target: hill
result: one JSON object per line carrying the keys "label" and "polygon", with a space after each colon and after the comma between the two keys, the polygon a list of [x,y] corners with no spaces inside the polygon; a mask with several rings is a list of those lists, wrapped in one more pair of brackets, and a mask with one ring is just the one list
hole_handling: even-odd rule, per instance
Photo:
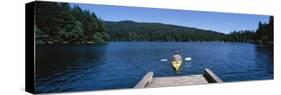
{"label": "hill", "polygon": [[146,23],[130,21],[122,21],[116,22],[108,21],[104,21],[105,28],[107,32],[110,36],[112,41],[222,41],[224,38],[225,34],[210,30],[199,29],[191,27],[186,27],[168,24],[156,23]]}

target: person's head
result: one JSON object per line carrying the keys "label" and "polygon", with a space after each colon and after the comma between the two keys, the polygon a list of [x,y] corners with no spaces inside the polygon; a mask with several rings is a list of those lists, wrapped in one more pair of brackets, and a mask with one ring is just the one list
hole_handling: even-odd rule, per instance
{"label": "person's head", "polygon": [[175,51],[175,54],[179,54],[179,51]]}

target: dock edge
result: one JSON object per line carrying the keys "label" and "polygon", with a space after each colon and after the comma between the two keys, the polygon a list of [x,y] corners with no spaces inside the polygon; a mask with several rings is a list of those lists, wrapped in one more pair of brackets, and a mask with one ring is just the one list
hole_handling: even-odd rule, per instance
{"label": "dock edge", "polygon": [[204,76],[206,80],[210,83],[223,83],[223,81],[209,69],[207,68],[205,68],[203,76]]}
{"label": "dock edge", "polygon": [[142,80],[138,82],[138,84],[133,88],[145,88],[147,84],[148,84],[152,81],[153,77],[153,72],[148,72],[142,79]]}

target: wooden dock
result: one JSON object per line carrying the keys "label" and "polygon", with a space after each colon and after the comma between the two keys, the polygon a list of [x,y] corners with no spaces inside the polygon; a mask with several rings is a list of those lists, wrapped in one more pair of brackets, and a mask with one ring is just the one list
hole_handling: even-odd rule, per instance
{"label": "wooden dock", "polygon": [[219,83],[223,82],[220,78],[215,75],[210,69],[205,69],[204,73],[202,74],[194,75],[180,76],[162,77],[153,77],[153,72],[151,72],[147,73],[139,83],[134,87],[136,88],[141,88],[158,87],[176,86],[193,85],[200,84],[215,83]]}

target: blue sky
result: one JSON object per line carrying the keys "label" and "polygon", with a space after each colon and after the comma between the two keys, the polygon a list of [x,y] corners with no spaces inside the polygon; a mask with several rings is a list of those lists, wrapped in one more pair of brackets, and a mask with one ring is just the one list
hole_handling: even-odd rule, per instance
{"label": "blue sky", "polygon": [[235,30],[256,30],[258,26],[258,21],[264,22],[268,22],[269,16],[265,15],[261,15],[239,14],[228,13],[208,12],[197,11],[179,10],[164,9],[148,8],[133,7],[113,6],[102,5],[84,4],[70,4],[73,5],[77,5],[84,10],[88,10],[95,13],[98,17],[104,20],[109,21],[115,21],[130,20],[138,22],[157,22],[161,23],[178,25],[183,26],[192,27],[209,30],[213,30],[218,32],[227,33],[231,32]]}

